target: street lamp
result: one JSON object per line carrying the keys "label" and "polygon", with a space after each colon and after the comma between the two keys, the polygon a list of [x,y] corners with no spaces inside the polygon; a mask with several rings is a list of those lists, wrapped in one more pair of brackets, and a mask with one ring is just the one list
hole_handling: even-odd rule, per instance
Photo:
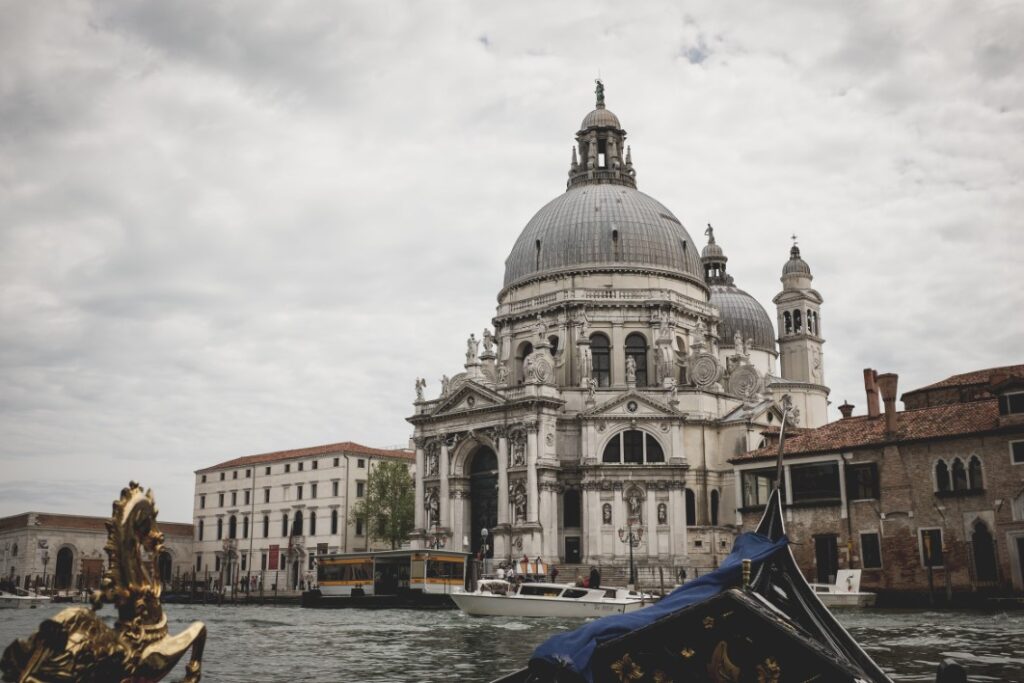
{"label": "street lamp", "polygon": [[621,542],[628,543],[629,547],[630,576],[629,583],[634,586],[637,581],[635,564],[634,559],[633,548],[638,546],[642,540],[644,530],[643,526],[637,525],[638,519],[630,517],[627,521],[627,528],[618,528],[618,535]]}

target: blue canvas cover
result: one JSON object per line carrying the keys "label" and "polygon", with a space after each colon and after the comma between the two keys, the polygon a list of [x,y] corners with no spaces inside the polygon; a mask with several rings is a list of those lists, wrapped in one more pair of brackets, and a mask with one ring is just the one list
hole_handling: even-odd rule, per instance
{"label": "blue canvas cover", "polygon": [[535,650],[531,661],[540,660],[578,673],[587,681],[593,681],[590,663],[596,648],[601,643],[650,625],[659,619],[691,605],[704,601],[741,582],[742,560],[750,558],[755,568],[763,561],[786,547],[788,540],[784,535],[776,541],[755,532],[747,532],[738,537],[730,554],[716,570],[680,587],[652,606],[633,612],[605,617],[586,624],[570,632],[551,637]]}

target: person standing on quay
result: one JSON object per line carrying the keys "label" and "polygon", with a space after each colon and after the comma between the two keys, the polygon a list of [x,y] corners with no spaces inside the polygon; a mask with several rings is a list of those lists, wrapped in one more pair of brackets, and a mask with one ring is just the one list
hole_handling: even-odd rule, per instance
{"label": "person standing on quay", "polygon": [[556,565],[553,564],[551,570],[551,579],[552,583],[556,582],[559,571]]}
{"label": "person standing on quay", "polygon": [[601,578],[599,570],[595,567],[592,566],[590,571],[589,580],[589,588],[595,589],[600,587],[600,582]]}

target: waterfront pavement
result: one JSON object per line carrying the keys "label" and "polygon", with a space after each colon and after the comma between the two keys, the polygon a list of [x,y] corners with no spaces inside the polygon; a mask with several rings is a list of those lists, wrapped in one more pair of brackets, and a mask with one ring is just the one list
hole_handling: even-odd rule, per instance
{"label": "waterfront pavement", "polygon": [[[293,606],[166,605],[172,633],[177,633],[194,620],[204,621],[210,629],[204,657],[203,679],[223,683],[271,683],[299,680],[397,682],[488,681],[525,664],[534,648],[548,636],[574,628],[579,621],[556,619],[470,618],[456,610],[430,611],[390,610],[308,610]],[[840,620],[896,681],[932,681],[939,660],[954,657],[966,665],[971,681],[1001,681],[1024,683],[1024,611],[865,610],[838,612]],[[32,610],[5,610],[0,625],[0,646],[5,647],[16,637],[28,637],[43,619],[68,605],[52,605]],[[112,619],[115,612],[108,607],[100,613]],[[184,672],[178,669],[168,680],[179,680]]]}

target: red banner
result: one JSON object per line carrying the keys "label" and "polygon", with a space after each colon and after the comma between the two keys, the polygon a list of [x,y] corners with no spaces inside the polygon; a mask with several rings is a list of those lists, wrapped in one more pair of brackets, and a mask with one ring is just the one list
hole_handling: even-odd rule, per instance
{"label": "red banner", "polygon": [[268,570],[277,570],[278,568],[280,549],[279,545],[270,545],[269,550],[269,559]]}

